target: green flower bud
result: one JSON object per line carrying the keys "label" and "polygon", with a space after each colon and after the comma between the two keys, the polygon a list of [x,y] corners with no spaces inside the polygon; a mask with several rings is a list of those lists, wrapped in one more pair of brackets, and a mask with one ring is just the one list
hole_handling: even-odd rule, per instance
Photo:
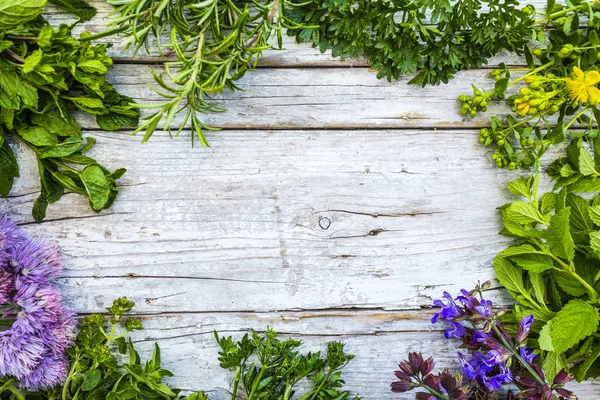
{"label": "green flower bud", "polygon": [[482,128],[481,130],[480,128],[480,133],[483,134],[485,134],[489,132],[487,128]]}
{"label": "green flower bud", "polygon": [[505,140],[503,139],[499,140],[498,139],[497,145],[502,147],[503,146],[505,145]]}
{"label": "green flower bud", "polygon": [[463,94],[458,97],[458,101],[462,103],[464,103],[468,100],[468,96],[467,96]]}
{"label": "green flower bud", "polygon": [[485,142],[485,138],[480,136],[478,139],[479,143],[483,144]]}
{"label": "green flower bud", "polygon": [[474,91],[475,96],[481,96],[481,94],[482,94],[480,90],[477,89],[475,90]]}
{"label": "green flower bud", "polygon": [[540,57],[544,54],[543,53],[542,49],[538,48],[534,48],[536,49],[533,49],[532,54],[535,56]]}
{"label": "green flower bud", "polygon": [[516,167],[517,166],[515,162],[511,162],[510,164],[509,162],[508,169],[510,170],[514,170]]}
{"label": "green flower bud", "polygon": [[469,112],[471,113],[469,114],[471,118],[472,118],[476,117],[477,113],[477,110],[473,109]]}

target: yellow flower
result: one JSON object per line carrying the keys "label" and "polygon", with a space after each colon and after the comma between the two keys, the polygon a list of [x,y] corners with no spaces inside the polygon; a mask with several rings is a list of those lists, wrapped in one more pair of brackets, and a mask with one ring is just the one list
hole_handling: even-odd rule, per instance
{"label": "yellow flower", "polygon": [[578,67],[574,67],[573,70],[575,75],[575,79],[567,78],[566,83],[567,89],[569,90],[571,99],[575,102],[580,103],[578,102],[587,103],[591,99],[595,102],[600,102],[600,90],[594,86],[600,81],[600,73],[597,71],[589,71],[585,73]]}

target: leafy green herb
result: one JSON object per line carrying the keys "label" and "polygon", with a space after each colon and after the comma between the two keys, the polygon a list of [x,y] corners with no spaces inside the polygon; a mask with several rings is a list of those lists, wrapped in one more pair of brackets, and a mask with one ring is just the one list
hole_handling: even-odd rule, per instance
{"label": "leafy green herb", "polygon": [[[93,314],[83,318],[74,346],[68,350],[70,361],[70,370],[64,386],[45,391],[28,393],[15,387],[13,380],[0,380],[0,396],[9,391],[11,400],[140,400],[153,399],[176,400],[210,400],[203,392],[182,395],[180,390],[169,387],[162,379],[174,376],[171,372],[161,367],[161,351],[156,343],[150,360],[143,362],[130,337],[130,332],[143,329],[141,319],[130,316],[134,303],[123,297],[114,301],[112,306],[107,308],[108,316]],[[218,358],[222,368],[236,371],[231,400],[242,398],[249,400],[288,400],[294,398],[302,400],[361,400],[358,396],[352,397],[348,392],[341,389],[345,382],[341,376],[341,371],[355,356],[345,353],[342,342],[329,342],[325,358],[320,352],[303,354],[297,349],[303,343],[293,339],[279,340],[274,330],[268,329],[264,335],[248,334],[236,342],[230,337],[220,337],[215,331],[215,337],[221,349]],[[302,381],[309,381],[309,387],[301,386]]]}
{"label": "leafy green herb", "polygon": [[[138,125],[139,111],[128,106],[133,100],[120,94],[105,81],[105,76],[113,61],[106,55],[107,45],[92,45],[90,41],[79,41],[72,36],[71,27],[63,25],[53,29],[40,15],[46,4],[45,0],[20,0],[16,2],[0,0],[0,195],[7,197],[19,172],[15,156],[8,140],[21,142],[33,150],[36,154],[41,182],[41,194],[34,204],[33,215],[38,222],[44,219],[48,204],[55,202],[63,195],[65,189],[88,196],[93,210],[99,211],[110,206],[118,193],[115,181],[126,171],[122,169],[112,172],[84,154],[96,141],[92,138],[83,138],[81,129],[71,114],[76,109],[95,115],[100,128],[111,130]],[[81,3],[66,3],[87,14],[78,14],[82,19],[90,16]],[[83,33],[83,38],[90,35]]]}
{"label": "leafy green herb", "polygon": [[[600,4],[595,1],[577,1],[562,5],[549,0],[546,12],[539,15],[532,38],[536,47],[525,52],[527,68],[510,68],[504,65],[490,72],[496,83],[493,89],[487,90],[473,86],[473,95],[462,94],[458,99],[462,104],[460,113],[473,117],[486,110],[493,100],[507,98],[506,102],[512,109],[505,117],[491,116],[490,127],[481,130],[479,140],[484,146],[496,148],[491,157],[497,166],[510,169],[529,168],[546,153],[549,148],[565,141],[567,136],[583,139],[569,145],[568,157],[557,160],[548,170],[557,181],[555,189],[565,186],[578,185],[598,192],[600,187],[592,181],[600,174],[589,151],[581,146],[583,142],[590,143],[595,150],[597,146],[600,92],[595,86],[600,80],[599,66],[600,40]],[[589,19],[586,27],[580,28],[580,20]],[[519,75],[513,80],[514,73]]]}
{"label": "leafy green herb", "polygon": [[221,349],[219,356],[221,367],[235,370],[234,386],[231,397],[232,400],[238,399],[238,392],[244,391],[246,400],[271,399],[290,400],[299,388],[299,383],[306,379],[310,382],[310,387],[304,394],[295,397],[301,400],[328,400],[361,399],[341,389],[345,383],[341,376],[341,370],[355,357],[344,352],[344,344],[340,342],[329,342],[325,359],[319,352],[303,354],[296,350],[302,345],[301,341],[291,339],[280,341],[275,332],[269,329],[264,336],[258,334],[246,335],[238,342],[234,342],[231,337],[219,337],[215,331],[215,337]]}
{"label": "leafy green herb", "polygon": [[164,378],[173,376],[171,372],[161,367],[161,349],[155,344],[151,359],[143,363],[129,335],[132,331],[142,329],[140,319],[126,316],[135,305],[124,297],[114,301],[112,306],[108,308],[109,318],[99,314],[88,315],[82,321],[75,346],[68,351],[71,361],[70,371],[64,386],[42,394],[49,400],[66,400],[70,399],[91,400],[114,400],[169,399],[208,400],[201,392],[187,396],[179,395],[179,390],[172,389],[163,382]]}
{"label": "leafy green herb", "polygon": [[96,14],[96,9],[88,4],[86,0],[48,0],[49,2],[54,4],[67,11],[78,16],[82,22],[87,21],[93,18]]}
{"label": "leafy green herb", "polygon": [[[502,50],[507,50],[521,54],[531,35],[532,18],[530,6],[521,11],[517,0],[476,0],[451,2],[447,0],[400,1],[370,0],[310,0],[292,11],[291,18],[299,23],[320,26],[316,28],[304,28],[288,31],[301,42],[311,42],[322,51],[332,49],[333,55],[341,57],[367,56],[379,78],[398,79],[402,74],[418,72],[411,82],[421,85],[447,83],[457,71],[468,68],[477,68],[487,63],[487,59]],[[431,21],[427,20],[426,13],[431,13]]]}
{"label": "leafy green herb", "polygon": [[[586,360],[587,354],[593,354],[599,348],[600,268],[600,227],[596,212],[600,211],[600,194],[589,201],[574,193],[569,193],[564,189],[557,194],[547,193],[540,198],[538,192],[539,172],[527,179],[521,178],[509,184],[509,188],[514,194],[525,197],[527,201],[517,200],[500,208],[504,225],[502,234],[520,239],[517,243],[498,254],[494,261],[498,280],[519,303],[513,311],[517,321],[525,315],[534,315],[536,322],[531,330],[537,334],[539,349],[544,351],[546,373],[553,377],[552,371],[574,366],[572,370],[579,381],[600,375],[600,366]],[[527,219],[513,212],[515,205],[520,209],[528,207]]]}
{"label": "leafy green herb", "polygon": [[[138,105],[139,108],[152,110],[151,114],[147,116],[134,133],[144,132],[143,142],[149,139],[162,121],[171,134],[175,116],[182,113],[183,118],[173,135],[178,136],[189,122],[192,129],[191,141],[193,146],[196,136],[203,146],[208,146],[203,130],[214,129],[205,124],[198,115],[224,111],[211,97],[225,89],[240,90],[235,82],[255,67],[262,52],[273,47],[267,43],[272,36],[277,35],[280,48],[284,28],[295,28],[300,27],[286,15],[297,5],[288,0],[253,1],[235,2],[223,0],[207,0],[199,2],[160,0],[133,0],[125,2],[118,0],[106,0],[116,7],[111,25],[116,29],[94,36],[101,37],[119,32],[127,35],[123,42],[125,47],[134,46],[137,53],[143,46],[149,51],[148,40],[152,37],[157,38],[159,51],[168,46],[179,59],[174,62],[167,62],[164,76],[154,71],[156,86],[155,91],[164,98],[164,102]],[[167,45],[160,42],[160,34],[165,31],[170,33],[170,41]]]}

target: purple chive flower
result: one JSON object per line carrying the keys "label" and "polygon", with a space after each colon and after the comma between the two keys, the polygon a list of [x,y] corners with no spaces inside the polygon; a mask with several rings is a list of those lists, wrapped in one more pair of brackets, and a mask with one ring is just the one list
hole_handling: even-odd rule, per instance
{"label": "purple chive flower", "polygon": [[62,262],[60,254],[55,246],[39,240],[32,239],[24,241],[18,248],[12,248],[8,250],[9,267],[19,274],[21,279],[28,280],[35,282],[47,282],[56,279],[62,268]]}
{"label": "purple chive flower", "polygon": [[8,272],[0,265],[0,305],[4,305],[9,301],[14,284],[12,275]]}
{"label": "purple chive flower", "polygon": [[56,247],[45,242],[29,238],[14,224],[5,217],[0,217],[0,303],[2,307],[0,318],[9,323],[7,330],[0,330],[0,378],[7,376],[17,378],[21,387],[33,390],[49,388],[61,382],[66,378],[68,366],[65,350],[73,344],[76,325],[73,313],[63,309],[61,293],[52,282],[58,275],[62,268],[61,256]]}
{"label": "purple chive flower", "polygon": [[31,390],[42,389],[47,389],[53,387],[58,382],[62,381],[67,374],[68,364],[67,358],[63,356],[47,355],[40,362],[27,376],[20,380],[20,386]]}

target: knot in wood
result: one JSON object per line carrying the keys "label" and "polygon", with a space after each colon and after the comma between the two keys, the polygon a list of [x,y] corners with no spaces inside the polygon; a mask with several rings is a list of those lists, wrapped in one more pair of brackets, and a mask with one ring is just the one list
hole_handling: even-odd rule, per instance
{"label": "knot in wood", "polygon": [[331,221],[328,217],[320,216],[319,215],[318,224],[321,229],[326,230],[330,227],[331,223]]}

